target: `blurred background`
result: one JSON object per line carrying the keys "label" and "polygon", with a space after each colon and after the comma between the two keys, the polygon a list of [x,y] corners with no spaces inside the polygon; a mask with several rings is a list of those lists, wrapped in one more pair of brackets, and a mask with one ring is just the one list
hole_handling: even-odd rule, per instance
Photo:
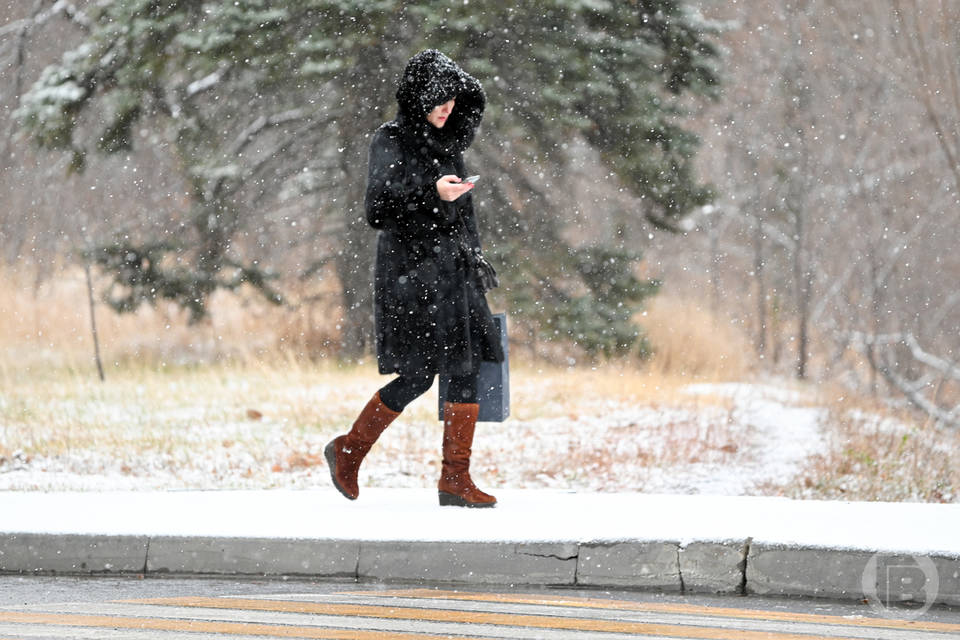
{"label": "blurred background", "polygon": [[[475,193],[486,252],[501,274],[502,286],[489,294],[492,308],[509,314],[512,363],[542,376],[615,370],[635,381],[620,391],[625,401],[692,381],[771,382],[828,396],[824,402],[855,402],[934,435],[911,462],[918,471],[928,457],[957,456],[956,428],[960,422],[960,231],[960,4],[946,0],[758,0],[674,0],[503,2],[300,1],[0,0],[0,382],[7,387],[5,456],[25,449],[13,426],[32,422],[10,409],[18,380],[34,389],[47,378],[96,379],[92,317],[106,382],[164,369],[346,371],[371,366],[373,233],[364,222],[362,202],[370,134],[395,114],[394,83],[407,58],[425,47],[441,49],[482,82],[489,100],[483,126],[466,157],[469,170],[482,176]],[[904,498],[956,500],[956,472],[945,471],[930,487],[905,489]],[[836,454],[866,465],[878,456],[852,447],[848,435]],[[887,454],[905,445],[898,432]]]}

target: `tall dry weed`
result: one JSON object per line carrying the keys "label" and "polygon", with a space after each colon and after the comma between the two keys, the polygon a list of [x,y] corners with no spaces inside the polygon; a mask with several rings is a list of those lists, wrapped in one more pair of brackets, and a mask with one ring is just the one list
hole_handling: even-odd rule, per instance
{"label": "tall dry weed", "polygon": [[[159,366],[174,364],[208,363],[224,359],[247,361],[268,360],[286,361],[292,356],[307,359],[333,354],[338,343],[336,326],[339,310],[332,285],[326,281],[312,287],[301,284],[290,287],[292,305],[280,307],[269,304],[252,291],[218,292],[210,299],[208,318],[191,326],[185,312],[172,303],[162,301],[154,306],[143,305],[134,313],[117,314],[101,300],[109,281],[100,276],[94,282],[96,321],[104,366],[109,370],[132,363]],[[23,367],[69,369],[87,369],[92,366],[94,353],[86,279],[82,268],[70,267],[56,270],[56,276],[38,283],[27,272],[0,267],[0,279],[7,284],[0,291],[0,367],[7,369]]]}
{"label": "tall dry weed", "polygon": [[702,307],[697,301],[688,300],[669,294],[660,294],[651,301],[647,310],[636,319],[644,329],[653,349],[653,354],[647,366],[649,370],[667,378],[700,378],[722,380],[739,380],[748,377],[755,365],[752,348],[747,338],[739,328],[727,320]]}
{"label": "tall dry weed", "polygon": [[[316,360],[336,356],[339,344],[340,309],[334,275],[328,274],[315,283],[289,282],[282,286],[292,304],[280,307],[270,305],[252,291],[218,292],[210,300],[208,318],[198,324],[188,325],[186,313],[171,303],[161,302],[154,306],[144,305],[134,313],[118,315],[100,300],[109,282],[105,276],[95,277],[95,312],[103,360],[108,372],[130,365],[164,366],[233,360],[248,363],[268,362],[282,365],[294,360]],[[93,347],[85,274],[76,266],[55,269],[56,276],[38,283],[26,269],[0,268],[0,279],[8,284],[0,292],[0,371],[29,367],[92,371]],[[638,320],[644,326],[655,353],[645,368],[644,387],[628,391],[639,396],[657,395],[675,379],[741,379],[751,368],[746,340],[736,328],[698,307],[696,303],[660,294]],[[518,332],[511,332],[514,366],[573,362],[569,388],[576,388],[581,378],[574,373],[590,366],[590,359],[553,356],[526,341]],[[599,368],[616,372],[618,367],[634,368],[634,364],[603,363]],[[615,387],[624,376],[613,373],[607,382]]]}

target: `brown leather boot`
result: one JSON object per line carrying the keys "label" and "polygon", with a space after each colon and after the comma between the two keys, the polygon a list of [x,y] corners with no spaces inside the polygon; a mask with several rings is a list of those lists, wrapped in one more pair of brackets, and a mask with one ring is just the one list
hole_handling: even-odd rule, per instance
{"label": "brown leather boot", "polygon": [[364,408],[347,434],[339,436],[326,445],[324,452],[334,486],[348,499],[355,500],[359,496],[358,473],[360,464],[382,432],[399,414],[386,406],[380,399],[378,391]]}
{"label": "brown leather boot", "polygon": [[438,484],[440,506],[491,507],[496,505],[496,498],[478,489],[473,483],[469,473],[469,465],[473,438],[479,410],[478,404],[444,402],[444,413],[443,460],[440,480]]}

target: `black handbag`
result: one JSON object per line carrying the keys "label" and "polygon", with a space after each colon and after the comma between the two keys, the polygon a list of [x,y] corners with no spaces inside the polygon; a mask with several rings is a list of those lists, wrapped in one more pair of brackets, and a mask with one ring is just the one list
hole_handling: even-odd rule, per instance
{"label": "black handbag", "polygon": [[[507,333],[507,318],[505,313],[495,313],[492,318],[500,333],[500,339],[505,359],[501,362],[484,361],[480,364],[477,380],[477,402],[479,406],[478,422],[503,422],[510,416],[510,409],[509,347]],[[438,419],[442,421],[444,417],[443,412],[450,380],[450,373],[441,372],[439,382],[439,394]]]}

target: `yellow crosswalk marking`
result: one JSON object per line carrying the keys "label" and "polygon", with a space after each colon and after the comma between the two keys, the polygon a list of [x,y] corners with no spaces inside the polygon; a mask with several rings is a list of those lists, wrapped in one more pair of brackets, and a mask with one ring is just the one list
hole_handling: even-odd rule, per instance
{"label": "yellow crosswalk marking", "polygon": [[850,626],[941,632],[960,632],[960,624],[952,624],[929,621],[835,616],[778,611],[663,603],[644,603],[609,599],[538,595],[465,592],[425,589],[402,589],[379,591],[357,591],[343,592],[343,595],[354,595],[417,598],[431,598],[511,604],[529,604],[583,608],[617,609],[630,611],[668,613],[789,622],[803,622]]}
{"label": "yellow crosswalk marking", "polygon": [[616,633],[627,633],[708,640],[855,640],[850,638],[791,633],[710,628],[702,626],[655,623],[627,622],[597,619],[552,617],[540,615],[510,614],[388,606],[381,606],[232,598],[202,598],[177,597],[139,600],[136,603],[172,606],[232,609],[374,618],[456,623],[501,625],[519,627],[579,631],[592,631]]}
{"label": "yellow crosswalk marking", "polygon": [[480,640],[518,636],[531,637],[551,634],[580,637],[611,634],[693,640],[859,640],[868,637],[901,637],[960,638],[960,625],[923,621],[859,618],[750,609],[542,594],[506,594],[418,588],[406,589],[345,591],[338,594],[266,595],[239,597],[168,597],[117,601],[100,605],[70,604],[33,605],[28,611],[0,610],[0,625],[6,634],[19,625],[34,625],[50,635],[79,633],[78,628],[90,629],[87,634],[97,634],[96,629],[114,629],[128,636],[161,632],[201,633],[251,637],[295,638],[319,640],[437,640],[454,638]]}
{"label": "yellow crosswalk marking", "polygon": [[[80,627],[94,627],[131,629],[157,631],[180,631],[320,640],[451,640],[449,635],[433,635],[414,633],[397,633],[382,631],[370,631],[294,626],[289,625],[150,618],[97,615],[14,612],[0,612],[0,622]],[[457,636],[471,640],[496,640],[477,636]]]}

